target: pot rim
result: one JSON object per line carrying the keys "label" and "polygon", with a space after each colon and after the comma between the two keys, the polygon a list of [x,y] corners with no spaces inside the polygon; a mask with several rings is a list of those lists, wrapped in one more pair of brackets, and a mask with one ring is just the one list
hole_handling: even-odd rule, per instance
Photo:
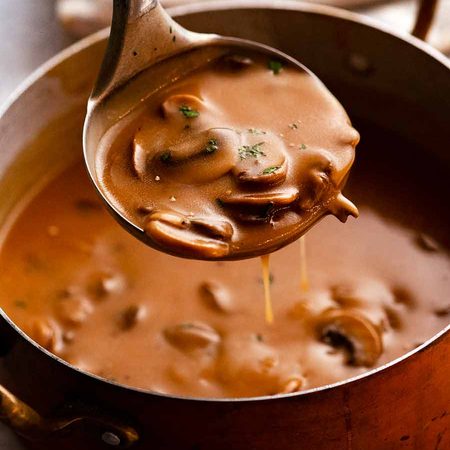
{"label": "pot rim", "polygon": [[[428,44],[406,32],[395,30],[390,26],[378,20],[356,13],[339,8],[320,4],[314,4],[296,0],[279,0],[276,4],[269,0],[242,0],[230,6],[227,0],[214,0],[206,3],[200,2],[168,8],[168,12],[175,17],[209,11],[219,11],[233,9],[265,9],[295,11],[341,19],[371,28],[401,40],[426,54],[450,70],[450,59]],[[185,396],[161,393],[116,382],[85,371],[71,364],[50,352],[35,342],[11,320],[4,310],[0,306],[0,315],[10,327],[30,344],[51,358],[82,375],[127,391],[155,396],[171,400],[184,400],[196,402],[218,403],[239,403],[285,399],[295,397],[302,397],[324,392],[350,384],[374,375],[402,362],[441,340],[450,330],[450,324],[416,348],[385,364],[353,377],[333,383],[293,393],[261,396],[255,397],[205,398]],[[8,111],[20,98],[24,93],[52,69],[74,55],[106,39],[109,34],[109,28],[105,28],[76,42],[58,53],[40,66],[21,82],[0,107],[0,121]]]}

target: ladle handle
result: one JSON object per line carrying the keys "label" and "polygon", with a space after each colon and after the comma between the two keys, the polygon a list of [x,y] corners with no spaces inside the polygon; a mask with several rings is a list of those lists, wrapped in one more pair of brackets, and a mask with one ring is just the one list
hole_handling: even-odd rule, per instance
{"label": "ladle handle", "polygon": [[178,25],[165,11],[158,0],[113,0],[113,15],[110,35],[108,44],[98,79],[91,98],[97,100],[106,96],[119,86],[125,83],[134,76],[153,63],[179,51],[191,43],[195,35]]}
{"label": "ladle handle", "polygon": [[431,28],[436,11],[438,0],[418,0],[418,10],[415,23],[412,31],[412,35],[420,39],[425,40]]}
{"label": "ladle handle", "polygon": [[78,414],[74,412],[68,417],[44,418],[37,412],[10,392],[4,387],[0,385],[0,420],[10,427],[14,431],[21,436],[28,440],[35,441],[44,440],[57,433],[69,428],[74,424],[80,422],[85,422],[97,425],[102,430],[99,439],[101,438],[105,444],[113,446],[117,448],[128,448],[138,441],[139,435],[135,429],[110,416],[99,413],[91,413],[87,414],[80,411]]}

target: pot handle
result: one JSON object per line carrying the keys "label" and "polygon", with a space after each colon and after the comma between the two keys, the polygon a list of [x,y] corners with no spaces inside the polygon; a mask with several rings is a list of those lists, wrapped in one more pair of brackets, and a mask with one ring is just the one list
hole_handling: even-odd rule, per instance
{"label": "pot handle", "polygon": [[130,426],[126,425],[119,421],[106,415],[98,414],[75,414],[71,417],[51,418],[45,418],[28,405],[20,400],[4,387],[0,385],[0,420],[10,427],[18,434],[28,440],[32,440],[36,441],[44,439],[56,433],[69,428],[75,423],[84,422],[96,425],[104,430],[101,436],[101,438],[105,444],[118,448],[128,448],[138,441],[139,436],[136,430]]}
{"label": "pot handle", "polygon": [[420,39],[425,40],[432,25],[435,16],[438,0],[419,0],[417,14],[414,26],[412,32],[411,30],[412,35]]}

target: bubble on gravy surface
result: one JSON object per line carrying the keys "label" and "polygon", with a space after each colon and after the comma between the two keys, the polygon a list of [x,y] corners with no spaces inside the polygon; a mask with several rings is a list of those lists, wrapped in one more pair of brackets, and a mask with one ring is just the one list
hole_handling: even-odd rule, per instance
{"label": "bubble on gravy surface", "polygon": [[345,110],[318,79],[305,71],[258,54],[228,55],[170,84],[145,100],[144,105],[111,128],[102,139],[96,162],[96,170],[102,191],[122,214],[143,229],[153,246],[171,254],[198,259],[240,259],[274,251],[294,240],[325,215],[333,214],[344,222],[348,215],[358,216],[357,208],[340,193],[354,159],[355,147],[359,140],[359,134],[351,125]]}
{"label": "bubble on gravy surface", "polygon": [[[307,234],[309,288],[306,293],[299,288],[300,270],[299,242],[271,255],[271,286],[274,302],[275,322],[269,326],[264,320],[260,261],[218,262],[185,261],[149,248],[125,232],[103,208],[87,178],[82,163],[69,168],[21,208],[22,212],[9,230],[0,251],[0,304],[17,325],[44,347],[82,369],[125,384],[166,393],[203,397],[244,397],[293,392],[343,380],[385,363],[416,347],[450,322],[448,233],[449,212],[439,207],[445,202],[445,173],[428,153],[426,162],[432,170],[424,170],[424,161],[410,144],[381,131],[363,130],[362,148],[348,187],[348,192],[361,207],[361,218],[344,226],[328,217]],[[424,236],[434,245],[423,246]]]}

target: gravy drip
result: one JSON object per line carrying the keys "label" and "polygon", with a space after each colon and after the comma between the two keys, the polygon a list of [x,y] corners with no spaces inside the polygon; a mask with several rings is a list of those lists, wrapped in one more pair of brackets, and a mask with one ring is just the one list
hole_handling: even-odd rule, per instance
{"label": "gravy drip", "polygon": [[[299,290],[299,244],[295,243],[271,255],[270,285],[274,302],[275,322],[267,325],[261,306],[261,265],[258,259],[230,262],[186,261],[149,248],[131,236],[114,221],[100,203],[87,178],[81,163],[62,173],[27,204],[10,229],[0,251],[0,304],[19,327],[46,348],[82,369],[125,384],[167,393],[203,397],[259,396],[301,390],[349,378],[394,359],[417,346],[446,326],[450,318],[450,261],[448,253],[448,211],[440,207],[446,202],[446,174],[427,152],[426,161],[434,170],[423,170],[423,158],[415,158],[412,146],[378,130],[372,134],[364,132],[367,140],[347,188],[361,209],[361,217],[343,227],[329,217],[308,232],[308,271],[310,286],[308,291]],[[389,164],[380,156],[389,154]]]}
{"label": "gravy drip", "polygon": [[237,56],[229,55],[171,84],[146,100],[144,106],[111,128],[102,139],[96,162],[96,169],[102,190],[122,214],[143,229],[155,247],[168,253],[195,259],[241,259],[272,252],[296,239],[326,214],[333,214],[344,222],[348,215],[358,216],[357,208],[340,193],[354,159],[355,149],[359,136],[341,105],[318,79],[299,68],[268,60],[265,56],[250,54]]}
{"label": "gravy drip", "polygon": [[271,281],[270,266],[270,255],[263,255],[261,258],[262,273],[262,277],[264,293],[265,317],[267,323],[269,324],[273,323],[274,319],[270,285]]}

